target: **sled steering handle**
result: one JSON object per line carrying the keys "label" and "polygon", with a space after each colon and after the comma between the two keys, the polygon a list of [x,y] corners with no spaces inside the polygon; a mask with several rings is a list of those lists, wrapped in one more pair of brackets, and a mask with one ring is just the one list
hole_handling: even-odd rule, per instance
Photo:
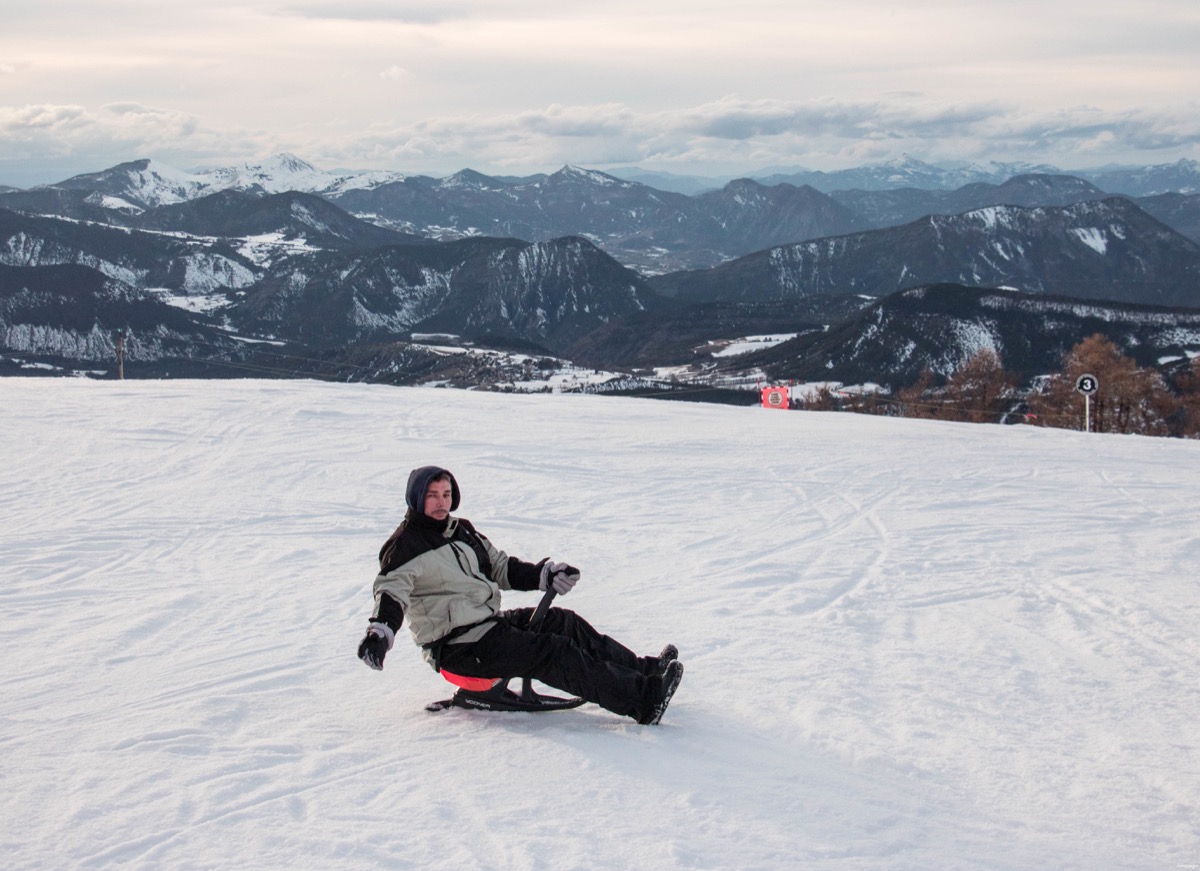
{"label": "sled steering handle", "polygon": [[530,631],[537,632],[556,595],[556,592],[552,585],[548,587],[536,608],[530,620],[529,627]]}

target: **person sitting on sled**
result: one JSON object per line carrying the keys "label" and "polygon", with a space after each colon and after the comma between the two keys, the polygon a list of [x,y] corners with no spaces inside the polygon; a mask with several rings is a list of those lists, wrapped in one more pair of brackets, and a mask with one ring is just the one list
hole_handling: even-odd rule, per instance
{"label": "person sitting on sled", "polygon": [[465,519],[451,516],[462,498],[454,476],[445,469],[429,465],[411,471],[406,488],[407,515],[379,552],[380,571],[374,582],[375,608],[357,655],[371,668],[380,670],[406,615],[412,636],[433,668],[463,676],[487,678],[528,677],[645,724],[659,724],[684,671],[672,644],[655,657],[641,657],[613,639],[600,633],[571,610],[550,607],[538,632],[527,630],[534,608],[500,610],[501,590],[553,590],[560,595],[570,592],[581,575],[573,566],[544,559],[534,565],[498,550]]}

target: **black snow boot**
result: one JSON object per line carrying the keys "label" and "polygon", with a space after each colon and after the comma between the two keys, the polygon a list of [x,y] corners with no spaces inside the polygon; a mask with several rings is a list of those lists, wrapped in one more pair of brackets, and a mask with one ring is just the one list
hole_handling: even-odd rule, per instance
{"label": "black snow boot", "polygon": [[672,644],[667,644],[657,657],[646,657],[642,658],[640,670],[645,675],[652,677],[660,677],[665,673],[669,663],[678,659],[678,648]]}
{"label": "black snow boot", "polygon": [[683,666],[678,660],[671,660],[667,665],[664,673],[661,678],[661,685],[658,696],[645,714],[638,718],[639,725],[655,725],[659,724],[682,678]]}

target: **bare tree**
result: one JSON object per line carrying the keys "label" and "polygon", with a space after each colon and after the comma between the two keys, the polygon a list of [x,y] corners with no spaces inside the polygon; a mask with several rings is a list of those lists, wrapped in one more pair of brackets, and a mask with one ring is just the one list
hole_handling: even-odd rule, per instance
{"label": "bare tree", "polygon": [[1005,371],[998,355],[992,349],[984,349],[977,352],[951,376],[945,392],[946,407],[945,416],[950,419],[974,422],[997,422],[1013,395],[1016,385],[1016,378]]}
{"label": "bare tree", "polygon": [[1139,368],[1132,358],[1125,356],[1113,342],[1101,334],[1095,334],[1076,345],[1064,357],[1062,374],[1050,380],[1043,393],[1031,398],[1030,405],[1043,425],[1083,428],[1086,401],[1075,389],[1078,378],[1085,373],[1095,376],[1100,386],[1090,402],[1093,431],[1102,432],[1169,435],[1169,420],[1175,411],[1176,401],[1162,376],[1156,370]]}
{"label": "bare tree", "polygon": [[896,398],[899,415],[903,417],[932,419],[940,417],[941,403],[934,393],[935,376],[931,369],[925,368],[915,383],[897,391]]}
{"label": "bare tree", "polygon": [[1178,434],[1186,438],[1200,438],[1200,356],[1192,359],[1191,367],[1177,379],[1176,385],[1180,393],[1179,399]]}
{"label": "bare tree", "polygon": [[823,384],[817,387],[815,391],[804,398],[804,404],[807,409],[819,411],[828,411],[837,409],[839,406],[838,400],[833,391],[827,384]]}

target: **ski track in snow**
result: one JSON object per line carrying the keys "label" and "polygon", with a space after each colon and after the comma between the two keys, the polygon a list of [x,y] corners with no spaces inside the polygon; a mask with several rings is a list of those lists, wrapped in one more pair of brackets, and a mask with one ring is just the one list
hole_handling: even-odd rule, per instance
{"label": "ski track in snow", "polygon": [[[1192,575],[1200,557],[1200,443],[586,396],[524,396],[304,382],[164,382],[3,379],[0,483],[0,747],[3,751],[0,840],[10,868],[475,868],[479,869],[1156,868],[1200,863],[1200,592]],[[674,640],[688,669],[662,727],[642,728],[592,706],[543,716],[421,709],[450,693],[402,632],[382,674],[365,669],[352,654],[368,617],[376,550],[400,519],[407,470],[429,462],[453,468],[465,492],[461,512],[509,554],[567,559],[583,568],[583,582],[562,605],[647,654]],[[505,605],[533,604],[514,592]]]}

